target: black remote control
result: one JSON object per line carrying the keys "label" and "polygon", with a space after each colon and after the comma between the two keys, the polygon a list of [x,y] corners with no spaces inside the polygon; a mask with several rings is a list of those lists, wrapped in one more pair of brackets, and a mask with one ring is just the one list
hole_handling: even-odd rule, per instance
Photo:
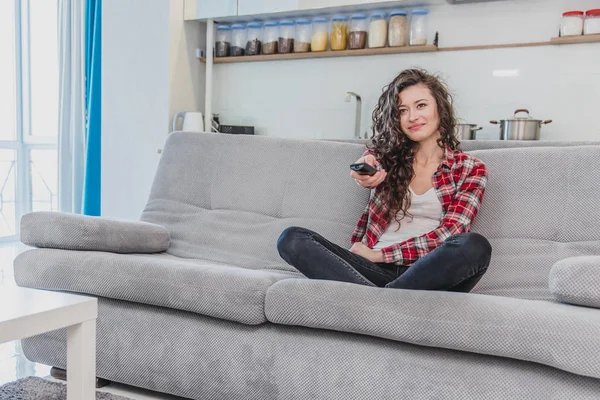
{"label": "black remote control", "polygon": [[351,170],[358,172],[360,174],[364,174],[372,176],[379,170],[366,163],[357,163],[355,164],[351,164],[350,166]]}

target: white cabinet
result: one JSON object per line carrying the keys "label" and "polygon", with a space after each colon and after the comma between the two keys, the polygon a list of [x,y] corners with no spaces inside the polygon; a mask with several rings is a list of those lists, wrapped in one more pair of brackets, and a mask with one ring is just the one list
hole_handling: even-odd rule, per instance
{"label": "white cabinet", "polygon": [[238,15],[253,15],[283,12],[294,11],[298,10],[299,4],[302,0],[238,0]]}
{"label": "white cabinet", "polygon": [[185,0],[184,17],[185,20],[198,19],[219,18],[236,16],[237,12],[238,0]]}

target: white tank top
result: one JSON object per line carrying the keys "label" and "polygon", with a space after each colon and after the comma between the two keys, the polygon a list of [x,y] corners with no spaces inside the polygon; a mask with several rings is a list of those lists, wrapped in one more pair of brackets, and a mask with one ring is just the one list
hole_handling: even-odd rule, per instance
{"label": "white tank top", "polygon": [[420,236],[433,230],[439,227],[442,219],[443,211],[442,206],[433,188],[421,195],[416,195],[409,185],[409,191],[411,198],[411,204],[406,213],[412,216],[406,215],[401,221],[400,228],[395,218],[391,219],[386,229],[372,249],[378,250],[402,242],[411,238]]}

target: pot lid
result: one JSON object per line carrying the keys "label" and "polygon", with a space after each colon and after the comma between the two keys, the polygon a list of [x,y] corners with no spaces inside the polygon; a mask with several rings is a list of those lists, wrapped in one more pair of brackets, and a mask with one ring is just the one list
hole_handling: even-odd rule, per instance
{"label": "pot lid", "polygon": [[[547,120],[543,121],[541,120],[535,119],[529,115],[529,110],[525,109],[517,109],[514,114],[513,118],[509,118],[500,120],[501,121],[530,121],[545,124],[551,123],[553,121],[551,120]],[[490,123],[497,124],[500,122],[493,120],[495,121],[490,121]],[[522,113],[526,113],[526,116],[523,116]],[[520,116],[517,115],[520,114]]]}
{"label": "pot lid", "polygon": [[509,118],[505,120],[520,120],[541,121],[534,118],[530,116],[529,111],[530,110],[524,109],[516,109],[514,113],[513,118]]}

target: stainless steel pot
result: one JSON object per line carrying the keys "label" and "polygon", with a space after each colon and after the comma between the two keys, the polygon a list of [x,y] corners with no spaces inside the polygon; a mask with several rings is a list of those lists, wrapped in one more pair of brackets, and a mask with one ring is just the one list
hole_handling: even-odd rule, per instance
{"label": "stainless steel pot", "polygon": [[[525,108],[516,110],[512,119],[507,119],[498,121],[494,120],[489,122],[493,124],[500,124],[500,140],[539,140],[540,137],[541,125],[551,123],[553,120],[538,120],[534,119],[529,115],[529,111]],[[526,113],[528,117],[516,117],[520,112]]]}
{"label": "stainless steel pot", "polygon": [[456,124],[456,138],[460,140],[476,140],[476,131],[482,130],[482,127],[477,128],[477,124]]}

